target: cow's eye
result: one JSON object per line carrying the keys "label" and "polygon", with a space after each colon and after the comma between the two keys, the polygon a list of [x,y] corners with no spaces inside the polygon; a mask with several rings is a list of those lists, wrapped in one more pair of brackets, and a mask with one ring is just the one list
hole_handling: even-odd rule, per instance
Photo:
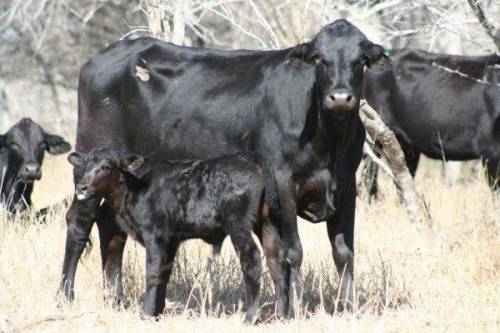
{"label": "cow's eye", "polygon": [[313,62],[317,65],[323,64],[323,61],[321,56],[317,54],[313,55],[312,58]]}
{"label": "cow's eye", "polygon": [[111,170],[111,166],[106,164],[107,165],[103,165],[102,168],[101,166],[102,170],[106,171],[110,171]]}
{"label": "cow's eye", "polygon": [[365,66],[369,64],[369,60],[368,56],[365,55],[363,56],[359,59],[358,63],[362,65],[366,65]]}

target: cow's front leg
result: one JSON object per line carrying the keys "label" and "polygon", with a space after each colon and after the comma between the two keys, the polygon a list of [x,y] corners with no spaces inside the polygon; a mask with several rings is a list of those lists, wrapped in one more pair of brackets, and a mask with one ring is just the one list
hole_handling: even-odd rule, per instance
{"label": "cow's front leg", "polygon": [[98,207],[98,200],[78,201],[75,197],[66,215],[67,227],[67,233],[61,283],[59,289],[60,293],[64,296],[67,301],[72,301],[74,298],[74,282],[77,265],[81,255],[88,241],[90,232],[93,225]]}
{"label": "cow's front leg", "polygon": [[96,220],[99,232],[101,256],[102,262],[104,287],[105,291],[105,298],[111,300],[113,304],[117,305],[121,304],[126,306],[125,298],[123,293],[122,278],[122,263],[124,248],[126,243],[127,235],[119,227],[116,222],[115,213],[106,201],[99,209],[99,212]]}
{"label": "cow's front leg", "polygon": [[333,257],[340,279],[339,293],[337,296],[339,300],[339,309],[350,309],[354,303],[354,289],[353,285],[354,263],[354,249],[353,245],[354,231],[355,207],[356,193],[355,180],[353,179],[339,198],[337,209],[335,216],[331,218],[327,221],[327,229],[332,248]]}
{"label": "cow's front leg", "polygon": [[166,286],[169,280],[172,270],[175,256],[178,247],[178,243],[170,243],[163,245],[161,241],[156,239],[152,239],[144,245],[146,245],[146,292],[144,296],[143,311],[143,315],[150,316],[157,316],[163,313],[165,308]]}
{"label": "cow's front leg", "polygon": [[[299,304],[298,296],[300,295],[299,285],[300,273],[300,268],[302,261],[303,253],[297,225],[297,215],[295,185],[290,183],[288,186],[283,187],[279,190],[282,218],[282,237],[286,251],[286,257],[285,257],[289,267],[287,288],[288,290],[288,316],[293,317],[295,313],[295,309]],[[288,180],[292,177],[286,177]],[[283,182],[279,182],[279,184],[283,184]]]}

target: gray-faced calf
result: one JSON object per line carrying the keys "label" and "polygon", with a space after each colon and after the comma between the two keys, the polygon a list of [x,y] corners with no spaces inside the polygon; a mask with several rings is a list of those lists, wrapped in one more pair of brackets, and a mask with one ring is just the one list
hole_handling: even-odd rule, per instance
{"label": "gray-faced calf", "polygon": [[264,159],[254,154],[238,154],[205,161],[177,162],[153,162],[135,154],[124,156],[115,150],[104,148],[93,150],[88,154],[71,153],[68,158],[70,163],[84,171],[84,177],[76,184],[76,196],[79,201],[102,198],[110,204],[117,216],[117,221],[121,228],[146,247],[146,290],[143,307],[143,314],[156,316],[164,312],[166,287],[172,270],[175,255],[179,245],[184,240],[198,238],[211,242],[229,235],[239,257],[246,287],[246,322],[254,322],[258,316],[261,266],[259,250],[250,233],[254,230],[261,240],[275,286],[277,301],[277,311],[283,315],[287,306],[284,270],[285,264],[283,242],[274,235],[280,234],[279,205],[276,182],[273,171]]}

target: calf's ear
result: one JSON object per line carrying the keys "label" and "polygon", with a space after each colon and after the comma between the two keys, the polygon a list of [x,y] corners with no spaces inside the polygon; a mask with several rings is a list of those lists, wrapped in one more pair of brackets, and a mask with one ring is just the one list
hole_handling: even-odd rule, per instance
{"label": "calf's ear", "polygon": [[303,43],[297,45],[290,50],[285,58],[289,62],[295,60],[313,64],[315,63],[317,64],[321,62],[321,58],[317,52],[313,43]]}
{"label": "calf's ear", "polygon": [[71,150],[71,146],[65,139],[60,136],[56,135],[53,135],[45,133],[44,135],[46,143],[47,143],[46,148],[46,149],[49,153],[54,155],[67,153],[67,152]]}
{"label": "calf's ear", "polygon": [[365,62],[366,66],[372,69],[383,71],[389,68],[391,64],[389,52],[384,48],[380,45],[376,44],[370,42],[366,44],[365,49]]}
{"label": "calf's ear", "polygon": [[134,171],[141,167],[143,165],[144,161],[144,157],[140,155],[136,154],[129,154],[121,159],[121,169],[125,171]]}
{"label": "calf's ear", "polygon": [[73,153],[69,154],[67,158],[68,162],[76,167],[83,167],[85,158],[84,155],[81,154],[77,152],[71,152]]}

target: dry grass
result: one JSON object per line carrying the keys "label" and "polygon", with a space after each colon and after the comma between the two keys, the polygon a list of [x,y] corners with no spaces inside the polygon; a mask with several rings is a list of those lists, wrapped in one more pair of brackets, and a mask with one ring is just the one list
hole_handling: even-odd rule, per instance
{"label": "dry grass", "polygon": [[[425,194],[435,221],[435,232],[418,232],[409,224],[392,185],[385,179],[382,185],[385,197],[371,206],[359,197],[356,230],[356,280],[358,293],[365,302],[352,314],[327,314],[333,311],[337,279],[324,224],[314,225],[300,221],[300,229],[305,255],[302,273],[304,290],[299,318],[288,321],[268,321],[257,326],[243,326],[241,304],[242,295],[241,276],[231,245],[225,244],[222,256],[209,266],[206,261],[210,249],[198,241],[186,243],[179,255],[168,293],[169,303],[167,313],[158,322],[139,320],[137,300],[144,287],[144,250],[131,240],[127,245],[124,268],[126,293],[133,302],[130,309],[113,309],[103,302],[100,263],[97,234],[93,231],[94,249],[81,260],[77,274],[75,304],[57,309],[56,292],[60,277],[65,235],[64,210],[54,211],[48,225],[38,225],[30,221],[11,221],[0,213],[0,331],[44,331],[48,332],[81,331],[180,331],[223,332],[246,331],[291,332],[399,331],[408,332],[436,331],[465,332],[479,331],[500,332],[500,285],[499,281],[500,255],[498,210],[500,203],[489,191],[481,177],[447,188],[435,170],[436,164],[427,164],[419,175],[418,186]],[[37,188],[34,199],[39,206],[60,200],[71,191],[71,180],[68,166],[61,167],[65,158],[47,160],[43,182]],[[268,312],[272,298],[270,279],[266,271],[264,278],[263,312]]]}

